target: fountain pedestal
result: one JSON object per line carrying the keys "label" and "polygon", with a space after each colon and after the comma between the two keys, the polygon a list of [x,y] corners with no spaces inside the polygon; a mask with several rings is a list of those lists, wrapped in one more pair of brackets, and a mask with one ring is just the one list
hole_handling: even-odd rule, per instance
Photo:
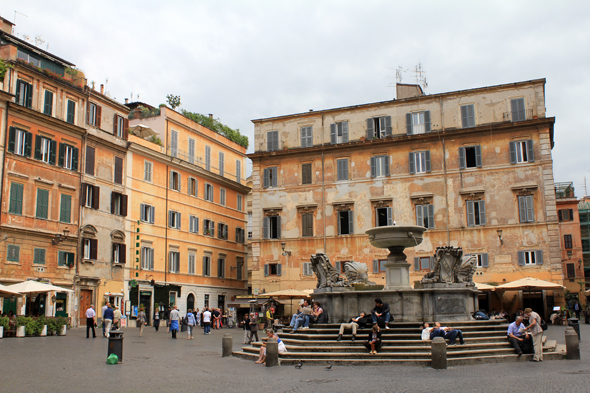
{"label": "fountain pedestal", "polygon": [[406,262],[406,257],[403,251],[405,247],[401,246],[402,247],[389,247],[390,253],[384,266],[386,270],[386,290],[410,289],[411,287],[409,276],[409,270],[410,264]]}

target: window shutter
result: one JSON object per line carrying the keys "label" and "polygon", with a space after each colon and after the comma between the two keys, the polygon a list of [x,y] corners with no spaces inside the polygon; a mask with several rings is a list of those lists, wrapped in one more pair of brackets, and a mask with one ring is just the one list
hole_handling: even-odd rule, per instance
{"label": "window shutter", "polygon": [[536,250],[535,253],[535,263],[538,265],[542,265],[543,263],[543,251],[541,250]]}
{"label": "window shutter", "polygon": [[354,234],[353,217],[353,212],[354,211],[350,210],[348,212],[348,218],[349,230],[349,234]]}
{"label": "window shutter", "polygon": [[562,214],[562,210],[558,210],[558,219],[560,222],[563,221]]}
{"label": "window shutter", "polygon": [[268,188],[269,186],[269,168],[265,168],[264,170],[263,177],[263,188]]}
{"label": "window shutter", "polygon": [[99,203],[100,195],[100,187],[98,186],[93,186],[93,195],[92,206],[93,208],[98,210],[100,205]]}
{"label": "window shutter", "polygon": [[518,265],[523,266],[525,265],[524,255],[524,251],[518,251]]}
{"label": "window shutter", "polygon": [[349,135],[348,122],[343,122],[341,123],[342,129],[342,142],[345,143],[349,142]]}
{"label": "window shutter", "polygon": [[171,227],[172,227],[172,214],[173,214],[171,210],[169,210],[169,221],[168,226]]}
{"label": "window shutter", "polygon": [[409,155],[409,172],[410,174],[414,174],[415,172],[415,154],[412,152],[410,152]]}
{"label": "window shutter", "polygon": [[119,244],[119,262],[123,264],[127,263],[126,262],[126,245],[124,244]]}
{"label": "window shutter", "polygon": [[179,211],[177,214],[176,227],[177,229],[181,229],[181,214]]}
{"label": "window shutter", "polygon": [[476,147],[475,145],[476,162],[476,166],[478,167],[482,167],[481,147],[480,145],[479,145],[477,145]]}
{"label": "window shutter", "polygon": [[264,276],[266,276],[264,277],[269,276],[269,264],[265,264],[264,267]]}
{"label": "window shutter", "polygon": [[430,151],[425,151],[425,166],[426,172],[431,172],[431,166]]}
{"label": "window shutter", "polygon": [[340,275],[341,269],[341,263],[342,262],[339,261],[335,262],[335,268],[338,272]]}
{"label": "window shutter", "polygon": [[173,176],[173,172],[174,171],[170,170],[169,175],[169,189],[173,189],[174,187]]}
{"label": "window shutter", "polygon": [[516,151],[516,143],[514,142],[509,142],[510,159],[510,163],[512,164],[516,164],[517,160]]}
{"label": "window shutter", "polygon": [[[464,147],[460,147],[459,150],[459,163],[460,169],[465,169],[466,167],[465,153],[465,149]],[[462,109],[463,111],[463,106]]]}
{"label": "window shutter", "polygon": [[277,276],[281,276],[282,274],[282,267],[281,263],[278,263],[277,266]]}
{"label": "window shutter", "polygon": [[155,220],[155,208],[154,206],[150,206],[149,212],[150,216],[150,223],[152,223],[153,224]]}
{"label": "window shutter", "polygon": [[428,228],[433,228],[435,227],[434,222],[434,208],[433,204],[429,204],[428,207]]}
{"label": "window shutter", "polygon": [[[20,100],[21,96],[20,98],[21,83],[22,84],[21,80],[17,79],[16,86],[16,94],[15,100],[16,98],[16,103],[20,105],[21,104]],[[24,102],[24,99],[23,100]]]}
{"label": "window shutter", "polygon": [[467,128],[469,127],[469,123],[467,111],[468,106],[461,106],[461,112],[462,124],[462,128]]}
{"label": "window shutter", "polygon": [[28,132],[25,132],[25,156],[27,157],[31,157],[32,147],[32,133]]}
{"label": "window shutter", "polygon": [[511,109],[512,121],[519,121],[518,106],[518,99],[512,99],[511,102]]}
{"label": "window shutter", "polygon": [[35,147],[34,158],[38,160],[41,160],[42,156],[41,155],[41,141],[42,137],[40,135],[36,135],[35,140]]}
{"label": "window shutter", "polygon": [[534,208],[533,197],[534,196],[530,195],[525,197],[526,201],[527,215],[527,222],[533,222],[535,221],[534,216]]}
{"label": "window shutter", "polygon": [[176,190],[180,192],[182,191],[181,183],[182,184],[181,178],[181,174],[179,172],[178,174],[178,179],[177,186],[178,186]]}
{"label": "window shutter", "polygon": [[272,169],[271,167],[272,173],[272,187],[277,187],[278,185],[278,169],[277,167],[273,167]]}
{"label": "window shutter", "polygon": [[393,224],[392,212],[392,208],[391,207],[387,207],[386,209],[387,213],[387,224],[388,226],[392,226]]}
{"label": "window shutter", "polygon": [[119,157],[115,157],[115,174],[114,178],[115,183],[122,184],[122,180],[123,162],[122,158]]}
{"label": "window shutter", "polygon": [[113,123],[113,135],[117,135],[118,127],[118,117],[120,117],[116,114],[114,114]]}
{"label": "window shutter", "polygon": [[33,85],[31,84],[27,84],[26,95],[26,106],[29,108],[33,107],[32,106],[32,89]]}
{"label": "window shutter", "polygon": [[281,237],[281,217],[279,216],[277,216],[277,238],[280,239]]}
{"label": "window shutter", "polygon": [[[9,130],[9,134],[8,151],[12,153],[14,153],[15,147],[16,132],[16,128],[14,127],[10,127]],[[18,98],[17,101],[18,103]]]}
{"label": "window shutter", "polygon": [[573,209],[568,209],[569,211],[569,221],[574,221],[573,213]]}
{"label": "window shutter", "polygon": [[482,263],[482,267],[486,268],[489,267],[488,258],[488,254],[486,253],[482,254],[481,255]]}
{"label": "window shutter", "polygon": [[345,212],[337,212],[336,216],[338,225],[338,234],[341,235],[342,233],[342,229],[341,220],[342,214]]}
{"label": "window shutter", "polygon": [[371,175],[372,178],[376,177],[376,158],[374,157],[370,157]]}
{"label": "window shutter", "polygon": [[427,269],[432,270],[434,267],[434,257],[431,256],[429,259],[429,268]]}
{"label": "window shutter", "polygon": [[390,162],[389,155],[386,155],[384,158],[384,167],[385,165],[384,171],[384,175],[386,176],[390,176],[390,169],[389,171]]}
{"label": "window shutter", "polygon": [[468,126],[471,127],[475,127],[475,122],[474,105],[469,105],[467,106],[468,122]]}
{"label": "window shutter", "polygon": [[77,171],[78,169],[78,163],[79,149],[74,147],[72,149],[73,153],[72,154],[72,171]]}
{"label": "window shutter", "polygon": [[147,214],[145,207],[147,205],[143,204],[140,204],[140,220],[143,221],[149,221],[146,212]]}
{"label": "window shutter", "polygon": [[56,161],[56,158],[57,142],[52,140],[50,142],[50,162],[48,162],[52,165],[55,165]]}
{"label": "window shutter", "polygon": [[408,135],[412,135],[413,134],[412,119],[412,115],[411,113],[407,113],[406,116],[406,130]]}
{"label": "window shutter", "polygon": [[416,225],[420,226],[424,226],[423,214],[422,209],[422,205],[416,205]]}
{"label": "window shutter", "polygon": [[484,225],[486,224],[485,205],[485,201],[481,200],[480,202],[479,200],[479,213],[480,225]]}
{"label": "window shutter", "polygon": [[390,136],[392,135],[391,116],[386,116],[384,117],[385,121],[385,134],[386,136]]}
{"label": "window shutter", "polygon": [[373,262],[373,273],[379,273],[379,261],[376,259],[374,259]]}
{"label": "window shutter", "polygon": [[530,162],[534,162],[534,155],[533,140],[531,139],[527,140],[526,139],[527,155],[527,161]]}
{"label": "window shutter", "polygon": [[367,138],[368,140],[372,140],[374,137],[374,120],[373,118],[369,118],[368,120],[367,118]]}
{"label": "window shutter", "polygon": [[116,198],[117,193],[116,192],[112,192],[111,195],[111,208],[110,213],[113,214],[114,214],[115,210],[115,206]]}
{"label": "window shutter", "polygon": [[95,150],[93,147],[87,146],[86,149],[86,158],[85,169],[85,173],[89,175],[94,176],[94,168],[95,154]]}
{"label": "window shutter", "polygon": [[129,125],[129,119],[125,118],[124,120],[123,131],[123,137],[126,141],[128,139]]}
{"label": "window shutter", "polygon": [[306,147],[307,145],[307,136],[306,138],[307,131],[307,127],[301,127],[300,132],[300,146],[302,147]]}
{"label": "window shutter", "polygon": [[121,195],[121,210],[120,214],[125,217],[127,216],[128,202],[128,196],[126,195]]}
{"label": "window shutter", "polygon": [[331,144],[336,144],[337,142],[337,130],[338,126],[336,123],[332,123],[331,125],[330,123],[330,136]]}
{"label": "window shutter", "polygon": [[82,196],[81,198],[82,202],[82,206],[86,206],[87,187],[88,185],[85,183],[82,183],[82,188],[81,192]]}
{"label": "window shutter", "polygon": [[101,106],[97,106],[97,113],[96,126],[99,128],[101,128],[101,122],[102,112],[102,108]]}
{"label": "window shutter", "polygon": [[419,271],[420,269],[420,259],[417,257],[415,257],[414,260],[414,271]]}
{"label": "window shutter", "polygon": [[425,132],[427,133],[431,132],[431,126],[430,115],[430,111],[424,111],[424,112]]}
{"label": "window shutter", "polygon": [[473,206],[473,201],[466,201],[465,203],[467,206],[467,226],[470,227],[475,226],[475,218]]}
{"label": "window shutter", "polygon": [[263,217],[263,239],[268,239],[269,237],[269,217]]}
{"label": "window shutter", "polygon": [[519,214],[520,222],[527,222],[527,217],[526,200],[524,196],[519,196],[518,198],[519,210]]}
{"label": "window shutter", "polygon": [[91,124],[89,123],[90,121],[90,112],[91,104],[88,100],[87,102],[87,106],[86,119],[86,124]]}
{"label": "window shutter", "polygon": [[97,239],[90,239],[91,250],[90,251],[90,259],[95,260],[97,259],[97,255],[98,245],[97,247],[98,242]]}

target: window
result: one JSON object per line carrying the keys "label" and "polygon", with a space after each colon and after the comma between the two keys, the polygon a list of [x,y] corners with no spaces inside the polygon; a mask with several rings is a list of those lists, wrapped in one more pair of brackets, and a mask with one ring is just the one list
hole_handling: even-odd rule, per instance
{"label": "window", "polygon": [[212,202],[214,201],[214,197],[213,195],[214,193],[214,189],[213,185],[209,184],[205,184],[205,188],[204,195],[205,200]]}
{"label": "window", "polygon": [[522,223],[531,222],[535,222],[534,215],[534,209],[533,198],[532,194],[527,196],[518,196],[519,214],[521,224]]}
{"label": "window", "polygon": [[337,167],[337,181],[345,181],[349,179],[348,172],[348,159],[339,159],[336,161]]}
{"label": "window", "polygon": [[518,263],[520,266],[533,265],[543,265],[543,254],[542,250],[535,250],[533,251],[518,251]]}
{"label": "window", "polygon": [[313,127],[302,127],[301,130],[301,147],[312,147],[313,145],[313,134],[312,136]]}
{"label": "window", "polygon": [[582,248],[583,252],[590,252],[590,239],[582,239]]}
{"label": "window", "polygon": [[313,276],[313,271],[311,267],[311,263],[309,262],[303,262],[302,265],[302,276]]}
{"label": "window", "polygon": [[516,99],[512,99],[511,102],[511,117],[513,122],[523,121],[527,120],[526,119],[525,105],[524,98],[520,98]]}
{"label": "window", "polygon": [[178,132],[173,130],[172,129],[170,139],[171,137],[170,144],[170,155],[173,157],[177,157],[178,143]]}
{"label": "window", "polygon": [[84,202],[84,206],[90,208],[99,209],[100,186],[94,186],[90,184],[82,183],[82,199]]}
{"label": "window", "polygon": [[228,238],[228,225],[227,225],[223,223],[218,223],[218,238],[220,239],[227,240]]}
{"label": "window", "polygon": [[188,155],[189,163],[194,164],[195,162],[195,140],[191,138],[189,138],[189,144]]}
{"label": "window", "polygon": [[354,233],[353,218],[353,210],[345,210],[343,211],[338,211],[337,220],[338,218],[338,235],[350,235]]}
{"label": "window", "polygon": [[389,176],[389,155],[382,155],[378,156],[371,157],[370,163],[371,165],[371,176],[372,178],[376,177]]}
{"label": "window", "polygon": [[470,128],[475,127],[475,122],[474,105],[472,104],[470,105],[465,105],[461,106],[461,108],[462,128]]}
{"label": "window", "polygon": [[24,106],[28,108],[32,108],[32,97],[33,89],[31,84],[19,79],[18,78],[16,85],[16,103],[19,105]]}
{"label": "window", "polygon": [[218,269],[217,276],[220,278],[225,278],[225,258],[218,258]]}
{"label": "window", "polygon": [[48,217],[49,193],[50,191],[43,189],[38,189],[37,192],[36,216],[36,218],[45,219],[49,218]]}
{"label": "window", "polygon": [[182,213],[171,210],[169,212],[169,227],[172,228],[180,229],[181,227],[181,214]]}
{"label": "window", "polygon": [[64,143],[60,143],[59,158],[58,165],[65,169],[69,169],[73,171],[77,171],[78,167],[78,148],[68,145]]}
{"label": "window", "polygon": [[414,271],[426,270],[427,271],[431,269],[431,265],[433,266],[434,262],[432,257],[415,257],[414,260]]}
{"label": "window", "polygon": [[477,146],[463,147],[459,147],[459,159],[460,169],[482,167],[481,148],[478,144]]}
{"label": "window", "polygon": [[567,249],[572,249],[573,247],[572,235],[570,234],[566,235],[564,235],[564,248]]}
{"label": "window", "polygon": [[237,270],[236,277],[237,280],[243,280],[243,270],[244,262],[242,257],[237,257],[236,261],[236,266]]}
{"label": "window", "polygon": [[71,221],[71,201],[72,197],[69,195],[63,194],[61,195],[60,212],[60,222],[66,223],[70,223]]}
{"label": "window", "polygon": [[90,146],[86,147],[85,168],[85,173],[91,176],[94,176],[95,162],[95,148]]}
{"label": "window", "polygon": [[208,171],[212,170],[211,169],[211,150],[210,146],[205,146],[205,169]]}
{"label": "window", "polygon": [[485,207],[485,201],[481,200],[474,201],[466,201],[467,215],[467,226],[469,227],[485,225],[486,224]]}
{"label": "window", "polygon": [[18,155],[29,157],[31,156],[32,144],[32,134],[29,132],[15,128],[16,127],[10,127],[9,132],[9,138],[8,151]]}
{"label": "window", "polygon": [[52,91],[46,90],[45,89],[44,100],[44,108],[43,112],[45,115],[52,116],[53,112],[53,98],[54,94]]}
{"label": "window", "polygon": [[195,216],[191,215],[189,217],[189,232],[196,233],[200,232],[199,231],[199,218]]}
{"label": "window", "polygon": [[277,276],[281,276],[282,270],[282,265],[279,263],[272,263],[270,264],[265,264],[264,266],[264,270],[265,276],[275,275]]}
{"label": "window", "polygon": [[238,243],[244,243],[245,241],[245,233],[244,229],[240,227],[236,227],[235,232],[235,241]]}
{"label": "window", "polygon": [[416,205],[416,219],[417,223],[416,225],[431,229],[435,227],[434,224],[434,208],[432,204],[425,204],[421,205]]}
{"label": "window", "polygon": [[88,124],[95,127],[100,128],[101,126],[102,108],[94,103],[90,102],[89,104],[88,113]]}
{"label": "window", "polygon": [[198,183],[197,179],[190,177],[189,176],[188,183],[188,194],[196,197],[198,193]]}
{"label": "window", "polygon": [[73,267],[75,262],[75,255],[76,254],[63,251],[59,251],[58,254],[58,266],[62,266]]}
{"label": "window", "polygon": [[387,262],[387,259],[377,259],[373,260],[373,273],[376,274],[387,272],[386,271],[385,263]]}
{"label": "window", "polygon": [[171,170],[170,173],[169,183],[169,188],[173,190],[180,191],[181,189],[181,174],[175,171]]}
{"label": "window", "polygon": [[482,253],[484,254],[474,254],[474,255],[476,258],[476,267],[479,268],[485,268],[489,267],[488,258],[488,254],[486,253]]}
{"label": "window", "polygon": [[306,213],[301,215],[302,235],[302,237],[313,237],[313,213]]}
{"label": "window", "polygon": [[421,134],[431,132],[430,111],[425,111],[421,112],[407,113],[406,116],[406,130],[408,135]]}
{"label": "window", "polygon": [[276,167],[268,167],[270,168],[265,168],[263,174],[264,175],[263,182],[263,188],[276,187],[278,186],[278,168]]}
{"label": "window", "polygon": [[153,224],[155,220],[155,207],[147,204],[140,204],[140,220],[143,222],[149,223]]}
{"label": "window", "polygon": [[340,122],[338,123],[332,123],[330,126],[330,130],[331,144],[345,143],[349,141],[349,131],[348,122]]}
{"label": "window", "polygon": [[534,157],[533,140],[526,140],[524,141],[517,141],[509,143],[510,154],[510,158],[511,164],[530,162],[534,162]]}
{"label": "window", "polygon": [[226,205],[226,190],[222,188],[220,190],[220,204],[224,206]]}
{"label": "window", "polygon": [[367,119],[367,139],[371,140],[374,139],[382,139],[388,136],[392,136],[391,116],[386,116],[382,117],[371,118]]}
{"label": "window", "polygon": [[204,297],[204,307],[209,307],[210,303],[209,305],[209,299],[210,295],[209,294],[205,294]]}
{"label": "window", "polygon": [[15,214],[22,215],[23,199],[23,184],[17,183],[11,183],[10,196],[9,213]]}
{"label": "window", "polygon": [[203,230],[204,235],[207,235],[214,236],[215,230],[215,225],[214,221],[208,219],[204,219],[203,222],[204,225]]}
{"label": "window", "polygon": [[114,157],[114,164],[115,162],[114,169],[114,182],[118,184],[122,184],[123,176],[123,159],[119,157]]}
{"label": "window", "polygon": [[236,181],[237,183],[241,183],[241,162],[240,160],[236,160]]}
{"label": "window", "polygon": [[145,247],[141,247],[141,268],[144,270],[153,270],[154,268],[154,249],[149,247],[143,246]]}
{"label": "window", "polygon": [[174,273],[179,273],[180,269],[180,253],[176,251],[170,251],[169,254],[169,272]]}
{"label": "window", "polygon": [[19,262],[20,250],[20,246],[12,245],[7,245],[7,255],[6,260],[10,262]]}
{"label": "window", "polygon": [[279,146],[278,131],[270,131],[268,132],[267,133],[267,151],[275,151],[279,150]]}
{"label": "window", "polygon": [[281,216],[264,216],[263,219],[263,239],[281,239]]}
{"label": "window", "polygon": [[189,252],[188,255],[188,274],[195,274],[196,256],[197,255],[193,252]]}
{"label": "window", "polygon": [[71,100],[67,100],[66,122],[73,124],[75,123],[75,118],[76,104],[75,102]]}
{"label": "window", "polygon": [[243,196],[240,194],[238,194],[237,197],[237,210],[239,211],[243,211]]}
{"label": "window", "polygon": [[36,264],[45,265],[46,255],[46,250],[41,248],[34,248],[34,258],[33,263]]}
{"label": "window", "polygon": [[20,49],[17,49],[17,57],[31,63],[36,67],[40,67],[41,64],[39,59],[33,56],[26,53]]}
{"label": "window", "polygon": [[85,259],[96,260],[97,258],[98,245],[96,239],[90,239],[84,238],[83,240],[82,238],[83,250],[83,258]]}
{"label": "window", "polygon": [[558,217],[560,222],[567,221],[572,221],[574,220],[573,213],[573,209],[561,209],[559,210],[558,211]]}
{"label": "window", "polygon": [[384,226],[392,226],[393,224],[392,209],[391,207],[381,207],[379,208],[375,208],[375,223],[377,227]]}
{"label": "window", "polygon": [[117,192],[111,192],[111,214],[114,214],[126,217],[127,216],[128,196]]}
{"label": "window", "polygon": [[[206,255],[204,256],[203,257],[203,276],[210,276],[211,270],[211,257],[210,255]],[[206,299],[206,303],[208,303],[208,295],[205,295]]]}
{"label": "window", "polygon": [[114,122],[113,134],[118,137],[126,139],[126,131],[128,128],[128,119],[118,115],[115,115]]}
{"label": "window", "polygon": [[144,181],[151,182],[152,182],[152,177],[153,165],[152,163],[148,161],[144,161]]}
{"label": "window", "polygon": [[305,163],[307,164],[302,164],[302,184],[312,184],[312,164],[310,163]]}
{"label": "window", "polygon": [[112,245],[112,259],[113,263],[125,264],[126,262],[126,244],[114,243]]}
{"label": "window", "polygon": [[425,173],[431,171],[431,167],[430,152],[428,151],[422,151],[418,152],[409,152],[409,162],[410,174],[419,173]]}
{"label": "window", "polygon": [[252,232],[253,222],[253,217],[252,212],[248,212],[248,239],[252,239],[253,231]]}
{"label": "window", "polygon": [[223,152],[219,152],[219,174],[220,176],[224,176],[224,154]]}
{"label": "window", "polygon": [[575,265],[574,263],[568,263],[567,265],[566,263],[567,274],[567,278],[571,279],[575,279],[576,278]]}

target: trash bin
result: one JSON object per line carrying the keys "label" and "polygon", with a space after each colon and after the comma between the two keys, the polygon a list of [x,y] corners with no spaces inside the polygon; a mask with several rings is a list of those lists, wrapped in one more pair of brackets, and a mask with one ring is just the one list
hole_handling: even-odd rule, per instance
{"label": "trash bin", "polygon": [[123,331],[114,331],[112,330],[109,332],[110,336],[108,340],[108,350],[107,357],[112,354],[118,355],[118,362],[122,364],[123,358]]}
{"label": "trash bin", "polygon": [[579,320],[576,318],[569,318],[568,321],[568,325],[570,326],[574,329],[578,336],[578,338],[581,342],[580,329],[579,324]]}

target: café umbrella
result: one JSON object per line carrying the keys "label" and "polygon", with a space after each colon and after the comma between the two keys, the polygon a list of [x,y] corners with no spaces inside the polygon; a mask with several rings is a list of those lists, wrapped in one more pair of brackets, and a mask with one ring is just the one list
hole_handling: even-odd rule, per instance
{"label": "caf\u00e9 umbrella", "polygon": [[140,124],[130,127],[129,132],[134,135],[140,138],[145,138],[157,135],[157,132],[150,128],[150,127]]}
{"label": "caf\u00e9 umbrella", "polygon": [[496,289],[503,290],[528,290],[529,294],[529,307],[531,304],[531,295],[530,297],[531,290],[539,291],[540,290],[562,290],[566,288],[559,284],[530,277],[526,277],[524,278],[507,283],[497,286]]}
{"label": "caf\u00e9 umbrella", "polygon": [[14,295],[15,296],[25,296],[23,295],[17,291],[9,289],[9,288],[1,284],[0,285],[0,297],[10,297]]}
{"label": "caf\u00e9 umbrella", "polygon": [[61,287],[36,281],[25,281],[20,283],[11,285],[6,287],[7,289],[21,293],[45,293],[54,291],[59,292],[75,292],[72,290]]}
{"label": "caf\u00e9 umbrella", "polygon": [[278,291],[262,294],[265,296],[278,299],[291,299],[291,310],[293,310],[292,300],[295,298],[299,299],[311,297],[310,296],[309,292],[304,290],[287,289],[285,290]]}

